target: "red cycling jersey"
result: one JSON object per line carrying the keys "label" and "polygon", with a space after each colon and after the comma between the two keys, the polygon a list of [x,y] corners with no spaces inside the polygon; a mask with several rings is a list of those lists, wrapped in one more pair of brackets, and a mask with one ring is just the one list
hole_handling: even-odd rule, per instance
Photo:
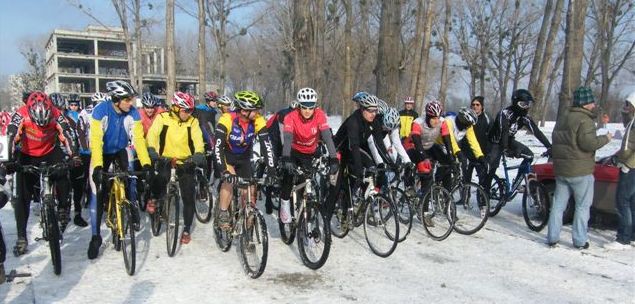
{"label": "red cycling jersey", "polygon": [[142,127],[143,125],[144,136],[146,136],[155,118],[159,116],[157,115],[166,111],[163,108],[159,107],[155,107],[155,111],[153,116],[151,117],[150,118],[142,108],[139,108],[138,112],[139,112],[141,119]]}
{"label": "red cycling jersey", "polygon": [[58,137],[62,143],[66,143],[66,139],[63,134],[61,123],[65,123],[65,119],[57,108],[52,108],[52,118],[47,126],[41,127],[36,124],[31,119],[28,113],[28,104],[18,109],[14,114],[12,120],[12,124],[18,125],[18,131],[15,137],[15,142],[20,144],[21,152],[32,157],[40,157],[46,155],[52,151],[57,143],[56,137]]}
{"label": "red cycling jersey", "polygon": [[330,128],[327,122],[327,118],[324,112],[320,108],[316,108],[313,115],[310,119],[304,119],[300,113],[300,110],[294,110],[284,117],[284,132],[290,132],[293,136],[292,145],[292,149],[304,154],[312,154],[316,152],[320,132]]}

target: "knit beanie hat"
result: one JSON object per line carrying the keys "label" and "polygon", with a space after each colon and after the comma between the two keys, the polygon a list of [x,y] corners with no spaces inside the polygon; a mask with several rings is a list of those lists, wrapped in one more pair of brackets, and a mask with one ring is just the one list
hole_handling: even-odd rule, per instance
{"label": "knit beanie hat", "polygon": [[574,91],[573,96],[573,105],[577,107],[581,107],[588,104],[594,103],[595,101],[591,88],[587,87],[580,87]]}

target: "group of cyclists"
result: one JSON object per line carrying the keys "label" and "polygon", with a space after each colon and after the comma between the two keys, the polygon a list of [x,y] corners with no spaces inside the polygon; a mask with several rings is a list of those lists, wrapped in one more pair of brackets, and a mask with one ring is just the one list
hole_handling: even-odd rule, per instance
{"label": "group of cyclists", "polygon": [[[492,122],[484,112],[484,97],[474,97],[470,105],[455,112],[446,112],[441,102],[434,100],[427,102],[421,117],[415,110],[415,100],[407,96],[403,101],[404,109],[400,111],[374,95],[359,91],[351,98],[358,108],[345,119],[334,135],[315,89],[300,88],[293,103],[266,119],[261,112],[265,103],[258,93],[249,90],[239,91],[230,96],[209,92],[204,95],[206,102],[197,106],[193,95],[177,91],[164,106],[160,99],[149,92],[141,94],[127,82],[119,80],[106,83],[107,93],[96,92],[83,110],[78,95],[64,96],[58,93],[31,92],[25,95],[24,104],[12,114],[6,129],[9,143],[10,158],[0,166],[0,183],[6,182],[5,175],[14,174],[15,194],[14,205],[18,239],[12,251],[18,257],[28,252],[27,225],[31,202],[39,195],[33,186],[38,184],[38,176],[20,170],[20,166],[60,162],[69,162],[72,169],[52,175],[57,195],[60,227],[63,232],[71,220],[80,228],[89,225],[81,216],[82,197],[87,197],[92,235],[87,251],[88,259],[97,259],[102,242],[100,230],[109,183],[102,175],[112,165],[144,172],[143,181],[136,184],[138,191],[148,191],[147,195],[137,195],[139,210],[134,216],[138,226],[141,209],[152,215],[163,202],[170,175],[171,161],[176,161],[183,208],[183,227],[180,238],[182,246],[190,242],[194,215],[195,193],[194,171],[196,167],[205,168],[206,173],[220,181],[218,196],[219,211],[214,217],[220,229],[230,229],[231,215],[228,211],[233,192],[232,186],[241,178],[249,178],[259,174],[266,176],[266,214],[274,213],[273,195],[279,197],[278,220],[287,224],[293,220],[291,199],[294,167],[310,167],[316,157],[328,157],[328,173],[333,178],[323,202],[327,223],[333,212],[337,195],[346,183],[357,196],[363,192],[365,175],[373,168],[403,169],[409,178],[405,179],[406,191],[413,193],[415,181],[421,179],[423,187],[430,184],[431,162],[461,167],[466,173],[476,169],[481,186],[487,190],[503,153],[530,163],[533,152],[513,138],[519,129],[526,127],[549,149],[550,143],[528,115],[534,99],[526,89],[513,92],[511,105],[501,110]],[[251,157],[257,143],[263,160],[264,172],[256,172]],[[341,206],[345,216],[351,214],[352,206],[344,202]],[[256,186],[250,186],[252,205],[256,203]],[[388,183],[387,178],[380,176],[378,185]],[[8,195],[0,196],[0,204],[8,199]],[[142,107],[134,107],[138,98]],[[471,172],[463,177],[471,179]],[[438,172],[443,176],[444,166]],[[71,206],[75,216],[70,216]],[[482,216],[489,210],[481,210]]]}

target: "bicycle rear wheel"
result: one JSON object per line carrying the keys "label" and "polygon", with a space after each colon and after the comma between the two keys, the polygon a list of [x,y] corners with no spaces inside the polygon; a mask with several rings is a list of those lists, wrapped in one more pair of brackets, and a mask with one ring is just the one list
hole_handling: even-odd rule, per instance
{"label": "bicycle rear wheel", "polygon": [[48,201],[47,203],[45,200],[43,208],[46,208],[45,222],[47,231],[47,236],[54,272],[57,276],[61,274],[62,266],[60,246],[60,240],[61,236],[57,218],[53,202]]}
{"label": "bicycle rear wheel", "polygon": [[535,179],[529,179],[527,183],[527,191],[524,192],[522,204],[523,215],[525,222],[532,231],[540,232],[546,225],[549,217],[549,199],[547,191],[544,185]]}
{"label": "bicycle rear wheel", "polygon": [[449,191],[438,185],[432,185],[429,191],[424,195],[422,203],[420,213],[422,217],[424,229],[429,236],[434,240],[441,241],[447,238],[453,230],[453,220],[454,208]]}
{"label": "bicycle rear wheel", "polygon": [[167,252],[170,257],[173,257],[176,251],[177,243],[178,239],[179,219],[180,205],[179,207],[180,198],[177,190],[174,189],[169,191],[165,206],[166,210],[166,240]]}
{"label": "bicycle rear wheel", "polygon": [[506,186],[506,182],[501,178],[495,175],[492,177],[492,182],[490,186],[489,193],[489,199],[490,203],[489,212],[489,217],[493,217],[498,214],[505,203],[505,198],[507,189]]}
{"label": "bicycle rear wheel", "polygon": [[332,235],[338,238],[343,238],[349,233],[349,229],[345,213],[341,208],[342,200],[347,199],[347,198],[341,191],[336,200],[330,219],[330,230]]}
{"label": "bicycle rear wheel", "polygon": [[197,170],[198,179],[195,188],[195,214],[198,221],[202,223],[207,223],[211,220],[213,202],[212,187],[208,183],[207,179]]}
{"label": "bicycle rear wheel", "polygon": [[149,215],[151,227],[152,232],[153,236],[157,236],[160,234],[161,230],[162,223],[161,214],[162,214],[161,207],[157,208],[153,214]]}
{"label": "bicycle rear wheel", "polygon": [[401,242],[404,241],[411,231],[414,214],[414,211],[411,206],[409,199],[406,195],[404,190],[397,188],[393,187],[394,198],[399,218],[400,229],[399,240],[397,241]]}
{"label": "bicycle rear wheel", "polygon": [[128,201],[124,201],[121,208],[122,225],[121,230],[123,232],[123,236],[120,240],[123,254],[125,267],[127,272],[130,276],[134,275],[136,266],[136,249],[135,236],[133,212],[132,208],[136,208]]}
{"label": "bicycle rear wheel", "polygon": [[266,266],[268,255],[268,234],[264,216],[255,208],[248,213],[247,213],[243,222],[243,231],[239,236],[237,250],[241,260],[244,270],[249,277],[254,279],[260,277],[264,271]]}
{"label": "bicycle rear wheel", "polygon": [[396,248],[399,238],[399,216],[393,203],[389,198],[381,194],[377,194],[369,198],[370,201],[366,204],[363,221],[365,238],[372,252],[378,256],[386,258],[391,255]]}
{"label": "bicycle rear wheel", "polygon": [[299,214],[298,228],[297,233],[297,242],[300,256],[304,265],[311,269],[315,270],[321,268],[325,263],[328,258],[332,241],[331,238],[330,226],[326,221],[318,209],[319,208],[308,208],[305,218],[304,214]]}
{"label": "bicycle rear wheel", "polygon": [[465,182],[458,185],[452,190],[451,195],[453,201],[456,207],[454,217],[454,230],[460,234],[469,235],[473,234],[480,230],[485,224],[488,218],[489,202],[487,194],[478,184],[471,182]]}

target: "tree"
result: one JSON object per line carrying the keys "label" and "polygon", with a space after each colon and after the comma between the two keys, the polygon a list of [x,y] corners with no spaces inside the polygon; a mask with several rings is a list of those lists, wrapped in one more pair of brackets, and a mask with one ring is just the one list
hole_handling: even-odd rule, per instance
{"label": "tree", "polygon": [[439,101],[445,105],[447,96],[448,76],[449,52],[450,41],[449,38],[449,34],[451,27],[452,9],[452,5],[450,0],[445,0],[445,16],[443,34],[442,38],[441,43],[443,54],[441,72],[441,76],[439,92]]}
{"label": "tree", "polygon": [[166,59],[167,72],[166,89],[166,99],[168,100],[172,97],[175,92],[176,82],[176,53],[174,37],[175,25],[174,14],[174,10],[175,0],[166,0]]}
{"label": "tree", "polygon": [[352,37],[353,17],[354,19],[351,0],[341,0],[344,7],[346,19],[344,30],[344,34],[345,62],[343,66],[344,82],[341,99],[342,104],[341,109],[341,115],[344,116],[348,115],[350,111],[350,106],[346,106],[351,104],[348,99],[353,95],[353,90],[352,86],[353,84],[352,61]]}
{"label": "tree", "polygon": [[204,96],[205,92],[206,78],[206,35],[205,27],[206,23],[205,12],[205,0],[198,0],[198,63],[198,79],[199,83],[198,88],[198,98],[200,102],[204,102],[205,100]]}
{"label": "tree", "polygon": [[[430,42],[431,38],[432,24],[434,20],[434,2],[426,2],[425,7],[423,1],[419,1],[418,19],[423,18],[422,23],[418,20],[423,26],[417,29],[415,41],[417,50],[420,50],[421,55],[415,55],[415,60],[412,81],[415,87],[411,87],[411,92],[413,93],[415,100],[422,100],[425,96],[428,77],[428,66],[431,43]],[[423,103],[421,103],[421,107],[423,107]]]}
{"label": "tree", "polygon": [[381,98],[388,100],[396,100],[399,89],[399,77],[400,57],[395,55],[400,53],[401,10],[402,0],[382,0],[381,5],[381,11],[378,50],[375,70],[376,82],[376,94]]}
{"label": "tree", "polygon": [[585,28],[585,19],[587,8],[587,0],[569,0],[566,18],[564,59],[563,64],[563,71],[561,89],[559,96],[559,104],[557,114],[559,118],[571,104],[573,91],[579,87],[581,80],[581,73],[584,48],[583,48]]}

